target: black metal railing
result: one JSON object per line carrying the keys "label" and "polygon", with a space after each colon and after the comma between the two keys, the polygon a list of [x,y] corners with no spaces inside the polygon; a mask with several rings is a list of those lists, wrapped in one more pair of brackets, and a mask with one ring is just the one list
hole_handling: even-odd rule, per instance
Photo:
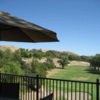
{"label": "black metal railing", "polygon": [[54,94],[53,100],[100,100],[100,84],[98,79],[97,78],[96,82],[88,82],[82,81],[66,80],[61,79],[45,78],[39,77],[38,75],[35,77],[30,76],[16,75],[10,74],[0,73],[0,82],[15,83],[20,83],[19,98],[22,100],[40,100],[40,98],[42,98],[52,93]]}

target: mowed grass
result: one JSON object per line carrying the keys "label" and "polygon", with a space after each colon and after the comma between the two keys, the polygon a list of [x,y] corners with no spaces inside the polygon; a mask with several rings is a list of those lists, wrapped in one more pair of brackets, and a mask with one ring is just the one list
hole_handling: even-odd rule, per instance
{"label": "mowed grass", "polygon": [[100,78],[100,71],[98,71],[94,70],[94,68],[87,66],[66,66],[65,69],[61,69],[61,71],[59,71],[56,73],[51,73],[53,74],[49,76],[49,78],[64,79],[71,80],[86,81],[92,82],[96,82],[97,77],[99,80]]}
{"label": "mowed grass", "polygon": [[[88,66],[66,66],[66,67],[65,69],[61,69],[61,70],[55,73],[53,73],[48,77],[51,78],[59,79],[72,80],[79,81],[92,82],[96,82],[96,79],[100,79],[100,71],[93,70],[95,69]],[[62,81],[62,84],[64,84],[65,84],[65,88],[63,88],[63,85],[61,86],[61,90],[60,88],[60,87],[59,87],[61,83],[60,82],[58,82],[58,86],[56,87],[56,82],[54,82],[54,86],[55,90],[57,89],[55,88],[58,88],[58,92],[59,90],[64,91],[67,93],[68,92],[72,92],[70,91],[75,92],[75,91],[80,92],[83,92],[88,93],[92,96],[93,100],[96,100],[96,86],[95,84],[93,85],[85,83],[86,84],[82,83],[80,84],[78,81],[77,84],[76,91],[75,88],[75,82],[71,83],[71,82],[68,83],[68,87],[67,84],[67,82],[63,83]]]}

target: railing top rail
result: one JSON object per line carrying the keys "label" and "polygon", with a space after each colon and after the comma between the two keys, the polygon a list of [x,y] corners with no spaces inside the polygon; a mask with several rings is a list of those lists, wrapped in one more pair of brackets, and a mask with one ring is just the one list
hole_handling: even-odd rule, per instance
{"label": "railing top rail", "polygon": [[[39,77],[39,79],[46,79],[50,80],[63,81],[74,82],[83,83],[87,83],[90,84],[88,83],[92,84],[96,84],[96,82],[92,82],[82,81],[70,80],[59,79],[49,78],[45,78]],[[99,82],[99,84],[100,84],[100,83]]]}
{"label": "railing top rail", "polygon": [[36,78],[36,76],[32,76],[22,75],[11,74],[5,73],[0,73],[0,74],[7,75],[15,76],[24,77],[35,78]]}
{"label": "railing top rail", "polygon": [[[50,80],[61,81],[74,82],[83,83],[94,84],[98,84],[96,82],[92,82],[82,81],[70,80],[59,79],[49,78],[38,77],[40,79],[42,79],[47,80],[45,79]],[[22,77],[34,78],[38,78],[35,76],[32,76],[22,75],[10,74],[4,73],[0,73],[2,76],[2,74],[5,75],[17,76]],[[100,83],[99,84],[100,86]]]}

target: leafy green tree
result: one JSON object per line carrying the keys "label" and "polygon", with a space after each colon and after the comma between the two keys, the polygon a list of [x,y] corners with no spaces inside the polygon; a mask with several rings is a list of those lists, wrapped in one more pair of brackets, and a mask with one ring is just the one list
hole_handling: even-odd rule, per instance
{"label": "leafy green tree", "polygon": [[12,60],[13,55],[10,49],[6,49],[5,51],[0,51],[0,67],[4,67],[2,66],[5,65]]}
{"label": "leafy green tree", "polygon": [[11,60],[13,56],[12,51],[10,49],[6,49],[4,52],[4,56],[5,60],[10,61],[11,61]]}
{"label": "leafy green tree", "polygon": [[21,54],[21,56],[25,58],[29,58],[29,52],[27,51],[22,51]]}
{"label": "leafy green tree", "polygon": [[43,63],[42,63],[41,67],[45,70],[47,70],[52,69],[56,67],[54,64],[46,62],[45,62]]}
{"label": "leafy green tree", "polygon": [[0,58],[3,58],[4,57],[4,53],[1,49],[0,51]]}
{"label": "leafy green tree", "polygon": [[52,57],[51,56],[47,56],[46,58],[48,63],[54,64],[53,61]]}
{"label": "leafy green tree", "polygon": [[50,52],[52,51],[48,51],[45,53],[45,57],[49,57],[48,56],[52,58],[53,58],[54,55]]}
{"label": "leafy green tree", "polygon": [[39,65],[38,61],[33,59],[31,65],[31,72],[34,73],[39,74],[40,69],[40,65]]}
{"label": "leafy green tree", "polygon": [[64,52],[59,52],[59,54],[58,58],[60,58],[60,59],[64,57],[65,58],[69,57],[68,56],[68,53]]}
{"label": "leafy green tree", "polygon": [[51,56],[53,58],[58,57],[58,52],[53,50],[50,50],[45,53],[46,58],[47,56]]}
{"label": "leafy green tree", "polygon": [[68,58],[70,60],[75,60],[80,61],[81,60],[80,56],[74,55],[69,55]]}
{"label": "leafy green tree", "polygon": [[43,57],[43,53],[38,51],[36,51],[33,53],[33,57],[40,59]]}
{"label": "leafy green tree", "polygon": [[63,57],[62,59],[61,57],[61,59],[57,61],[62,67],[62,69],[65,69],[63,68],[69,64],[68,59]]}
{"label": "leafy green tree", "polygon": [[21,56],[21,52],[18,50],[16,50],[13,54],[13,60],[17,61],[15,60],[20,61],[22,60]]}
{"label": "leafy green tree", "polygon": [[16,61],[10,61],[12,62],[7,63],[9,64],[3,65],[3,72],[6,73],[12,74],[23,75],[24,73],[22,69],[21,70],[21,66],[19,62],[18,61],[14,62]]}
{"label": "leafy green tree", "polygon": [[96,69],[97,66],[99,69],[100,65],[100,56],[95,56],[91,58],[90,61],[90,65],[94,67]]}

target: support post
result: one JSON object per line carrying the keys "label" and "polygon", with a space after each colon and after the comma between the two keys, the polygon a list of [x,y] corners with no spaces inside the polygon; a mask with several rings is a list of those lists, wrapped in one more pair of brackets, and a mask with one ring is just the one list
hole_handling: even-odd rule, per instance
{"label": "support post", "polygon": [[97,97],[97,100],[99,100],[99,79],[97,79],[96,82],[96,88],[97,92],[96,90]]}

